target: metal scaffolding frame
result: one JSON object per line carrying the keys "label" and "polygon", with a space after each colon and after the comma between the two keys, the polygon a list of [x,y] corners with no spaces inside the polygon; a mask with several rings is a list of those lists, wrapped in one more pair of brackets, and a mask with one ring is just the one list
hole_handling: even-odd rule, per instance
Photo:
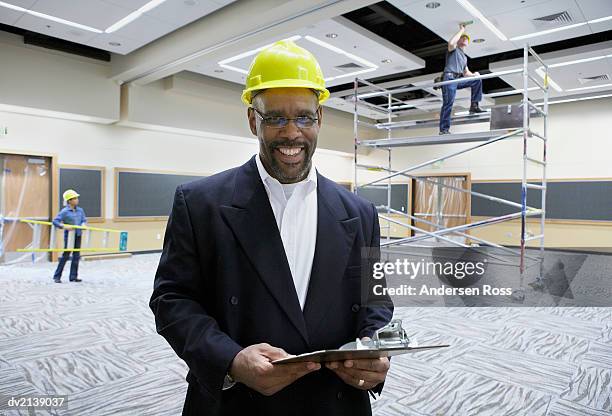
{"label": "metal scaffolding frame", "polygon": [[[528,44],[523,50],[523,62],[520,68],[471,77],[471,79],[485,79],[510,74],[521,74],[523,82],[522,95],[522,127],[509,130],[491,130],[482,132],[453,134],[437,136],[392,138],[392,131],[398,129],[420,128],[434,125],[436,120],[393,121],[393,117],[410,102],[397,98],[398,94],[430,87],[436,87],[458,83],[461,79],[450,80],[394,89],[386,89],[362,79],[355,78],[353,99],[354,111],[354,193],[365,187],[386,183],[387,197],[386,205],[378,206],[380,217],[388,223],[380,229],[386,229],[386,241],[381,243],[381,247],[405,245],[433,237],[461,247],[467,245],[446,237],[452,234],[466,237],[483,245],[497,248],[518,257],[521,276],[525,273],[525,258],[539,261],[541,278],[543,273],[546,184],[547,150],[548,80],[549,67]],[[440,215],[435,223],[391,208],[391,191],[392,179],[400,176],[427,182],[435,182],[413,173],[417,170],[471,151],[518,136],[522,136],[523,147],[522,162],[521,200],[517,202],[451,186],[437,180],[438,189],[448,188],[516,208],[516,212],[452,227],[444,227],[440,222]],[[479,142],[461,150],[399,170],[393,168],[391,162],[392,149],[397,147],[468,142]],[[516,219],[521,219],[520,246],[519,251],[464,233],[471,229]],[[387,150],[387,166],[375,166],[358,163],[359,147]],[[385,112],[387,116],[387,122],[374,124],[359,120],[358,109],[359,105]],[[358,135],[360,126],[387,131],[387,139],[361,140]],[[391,239],[391,222],[422,234],[398,239]],[[543,92],[544,97],[541,109],[529,100],[530,80]],[[361,169],[374,170],[387,173],[378,179],[360,183],[357,172]],[[532,56],[544,69],[544,80],[540,83],[529,71],[529,60]],[[470,116],[453,117],[461,124],[480,123],[489,119],[490,113]],[[533,140],[542,141],[542,159],[528,157],[528,143]],[[540,183],[529,182],[527,176],[527,164],[533,164],[541,168],[542,174]],[[527,205],[527,190],[541,191],[541,208],[534,208]],[[526,222],[528,217],[539,217],[540,231],[538,235],[527,235]],[[526,256],[527,242],[539,241],[539,257]],[[543,120],[543,131],[539,133],[530,128],[530,119],[534,116],[541,116]],[[364,100],[372,97],[386,97],[386,104],[374,104]],[[418,222],[434,226],[436,230],[428,231],[417,226]],[[409,220],[407,223],[391,218],[391,214],[399,214]]]}

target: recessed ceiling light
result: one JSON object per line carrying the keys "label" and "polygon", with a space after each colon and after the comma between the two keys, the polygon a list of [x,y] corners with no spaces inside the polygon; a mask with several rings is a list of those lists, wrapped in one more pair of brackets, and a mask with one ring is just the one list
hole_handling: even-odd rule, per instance
{"label": "recessed ceiling light", "polygon": [[359,63],[366,66],[367,68],[346,74],[341,75],[333,77],[325,78],[325,81],[329,81],[341,78],[357,75],[377,70],[378,66],[360,57],[347,52],[337,47],[320,40],[311,36],[307,35],[304,38],[304,39],[323,47],[337,53],[345,56],[350,59]]}
{"label": "recessed ceiling light", "polygon": [[[230,65],[229,63],[254,55],[259,52],[273,45],[274,44],[268,44],[258,48],[248,51],[226,59],[219,61],[217,64],[223,68],[235,71],[244,74],[248,74],[248,71],[244,69]],[[284,40],[297,41],[303,37],[299,35],[296,35]]]}
{"label": "recessed ceiling light", "polygon": [[485,39],[483,38],[477,38],[472,41],[475,43],[481,43],[485,42]]}
{"label": "recessed ceiling light", "polygon": [[338,34],[334,33],[330,33],[326,34],[326,37],[329,38],[333,39],[338,37]]}
{"label": "recessed ceiling light", "polygon": [[121,46],[121,43],[117,42],[109,42],[110,47],[111,46],[115,46],[116,47]]}
{"label": "recessed ceiling light", "polygon": [[380,61],[382,62],[380,63],[386,63],[384,64],[390,63],[393,61],[390,59],[384,59]]}
{"label": "recessed ceiling light", "polygon": [[599,23],[610,20],[612,20],[612,15],[587,21],[555,28],[542,31],[514,37],[510,39],[512,41],[521,40],[553,33],[570,29],[581,27],[587,25]]}
{"label": "recessed ceiling light", "polygon": [[584,90],[601,88],[606,87],[612,87],[612,84],[602,84],[598,85],[594,85],[592,86],[582,87],[569,89],[565,90],[569,92],[572,91],[580,91]]}
{"label": "recessed ceiling light", "polygon": [[[96,33],[111,33],[117,30],[138,18],[143,14],[151,10],[167,0],[151,0],[140,8],[107,28],[103,30],[88,26],[64,19],[50,15],[25,8],[12,4],[0,1],[0,7],[3,7],[44,19]],[[185,0],[188,1],[198,1],[196,0]]]}
{"label": "recessed ceiling light", "polygon": [[505,41],[509,39],[490,21],[475,7],[467,0],[456,0],[461,6],[473,16],[479,20],[501,40]]}
{"label": "recessed ceiling light", "polygon": [[[612,97],[612,94],[602,94],[604,95],[585,96],[587,97],[572,98],[556,100],[549,100],[549,105],[555,104],[572,102],[603,98]],[[535,104],[542,107],[543,103],[543,102],[539,102]]]}
{"label": "recessed ceiling light", "polygon": [[440,4],[439,2],[430,2],[425,5],[426,8],[433,9],[437,8],[441,5]]}

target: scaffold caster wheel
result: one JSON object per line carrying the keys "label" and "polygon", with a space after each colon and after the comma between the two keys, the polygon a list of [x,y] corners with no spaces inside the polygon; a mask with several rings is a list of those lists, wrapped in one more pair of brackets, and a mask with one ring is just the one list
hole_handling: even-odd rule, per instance
{"label": "scaffold caster wheel", "polygon": [[511,296],[514,301],[523,302],[525,298],[525,292],[523,288],[518,288],[520,289],[514,289]]}
{"label": "scaffold caster wheel", "polygon": [[544,288],[544,283],[542,278],[541,277],[537,277],[534,282],[528,283],[529,286],[535,290],[543,290]]}

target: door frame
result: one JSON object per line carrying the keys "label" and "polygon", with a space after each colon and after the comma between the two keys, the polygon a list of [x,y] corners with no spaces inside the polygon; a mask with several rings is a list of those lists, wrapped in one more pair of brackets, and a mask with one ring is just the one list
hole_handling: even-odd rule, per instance
{"label": "door frame", "polygon": [[[472,181],[470,172],[437,172],[433,173],[425,173],[413,174],[413,176],[426,177],[465,177],[466,181],[467,191],[471,192],[471,187]],[[414,215],[413,209],[414,207],[414,192],[416,179],[412,178],[411,179],[409,191],[410,193],[409,197],[410,201],[409,207],[410,211],[410,215]],[[471,194],[468,194],[466,209],[467,210],[466,219],[466,224],[471,223]],[[414,236],[414,230],[410,229],[410,237]],[[470,235],[470,229],[464,231],[465,234]],[[413,220],[411,218],[411,225],[415,225]],[[470,244],[470,240],[466,240],[466,244]]]}
{"label": "door frame", "polygon": [[[58,192],[59,180],[59,168],[57,154],[24,150],[6,149],[0,148],[0,154],[23,156],[45,157],[50,159],[51,183],[50,210],[51,216],[50,221],[56,216],[59,211],[58,209],[59,201]],[[53,252],[49,255],[51,262],[57,261],[59,253]]]}

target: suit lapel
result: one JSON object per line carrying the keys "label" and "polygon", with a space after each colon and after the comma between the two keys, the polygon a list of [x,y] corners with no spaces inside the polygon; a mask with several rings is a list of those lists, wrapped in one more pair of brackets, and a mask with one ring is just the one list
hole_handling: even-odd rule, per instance
{"label": "suit lapel", "polygon": [[232,206],[220,206],[221,213],[236,237],[244,252],[251,262],[263,282],[289,319],[303,337],[304,341],[308,344],[307,330],[285,253],[282,241],[266,191],[260,178],[254,158],[238,170],[237,174]]}
{"label": "suit lapel", "polygon": [[317,195],[318,203],[318,217],[316,245],[304,313],[308,333],[312,335],[326,316],[329,305],[333,304],[341,288],[341,284],[349,256],[360,222],[360,218],[349,218],[340,199],[333,183],[320,175],[318,175]]}

